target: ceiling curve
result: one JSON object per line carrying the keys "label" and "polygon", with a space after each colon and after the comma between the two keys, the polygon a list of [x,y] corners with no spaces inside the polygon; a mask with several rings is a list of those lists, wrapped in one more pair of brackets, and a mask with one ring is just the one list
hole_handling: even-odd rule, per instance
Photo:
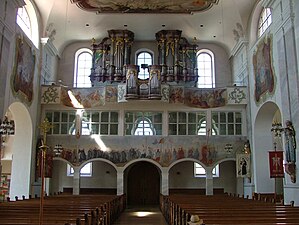
{"label": "ceiling curve", "polygon": [[[83,41],[90,41],[94,38],[99,41],[108,36],[108,30],[115,29],[128,29],[134,33],[135,41],[154,41],[156,33],[161,30],[182,30],[182,36],[191,42],[195,40],[199,43],[214,43],[223,47],[229,54],[235,45],[237,38],[246,35],[247,28],[252,11],[259,0],[152,0],[143,0],[137,1],[130,0],[124,1],[118,0],[114,1],[102,0],[31,0],[38,10],[41,18],[43,29],[43,35],[46,36],[50,34],[54,45],[60,54],[67,45],[74,42]],[[107,12],[103,13],[103,3],[107,3]],[[170,4],[170,2],[174,5],[161,9],[162,5]],[[141,7],[138,2],[149,2]],[[119,13],[111,12],[114,6]],[[127,12],[123,12],[125,3]],[[137,2],[132,5],[128,4],[132,2]],[[92,10],[87,8],[92,6]]]}

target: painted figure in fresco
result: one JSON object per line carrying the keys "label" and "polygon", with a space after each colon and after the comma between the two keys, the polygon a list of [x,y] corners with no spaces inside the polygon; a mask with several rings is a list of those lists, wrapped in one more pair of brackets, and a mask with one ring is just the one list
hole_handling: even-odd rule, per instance
{"label": "painted figure in fresco", "polygon": [[86,155],[84,149],[80,149],[78,150],[79,158],[79,162],[82,162],[86,160]]}
{"label": "painted figure in fresco", "polygon": [[285,124],[286,126],[285,130],[284,128],[285,133],[286,149],[286,161],[289,162],[296,162],[296,135],[295,130],[291,121],[287,120]]}
{"label": "painted figure in fresco", "polygon": [[181,159],[185,157],[185,155],[184,151],[182,147],[179,147],[178,154],[178,155],[177,159]]}

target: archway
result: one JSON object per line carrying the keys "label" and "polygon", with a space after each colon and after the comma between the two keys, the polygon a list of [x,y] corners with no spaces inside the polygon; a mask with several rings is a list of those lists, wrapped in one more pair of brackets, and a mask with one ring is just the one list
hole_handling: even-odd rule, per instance
{"label": "archway", "polygon": [[[271,131],[272,124],[274,120],[281,121],[280,111],[278,107],[274,102],[268,102],[261,106],[261,107],[257,114],[255,121],[253,137],[254,147],[253,149],[254,153],[253,165],[255,173],[254,172],[255,190],[256,193],[275,193],[279,192],[282,193],[283,189],[283,184],[281,180],[270,178],[270,173],[268,155],[268,151],[274,150],[273,137]],[[282,148],[280,143],[278,149]]]}
{"label": "archway", "polygon": [[10,197],[18,196],[19,198],[24,194],[27,198],[30,192],[31,176],[31,168],[32,146],[33,134],[32,121],[29,113],[26,107],[22,103],[16,102],[9,107],[9,109],[11,112],[13,119],[15,123],[15,133],[13,143],[11,143],[12,161],[11,174],[10,193]]}
{"label": "archway", "polygon": [[149,162],[144,161],[140,161],[131,165],[126,169],[127,179],[127,201],[128,205],[159,205],[160,183],[160,175],[157,167]]}

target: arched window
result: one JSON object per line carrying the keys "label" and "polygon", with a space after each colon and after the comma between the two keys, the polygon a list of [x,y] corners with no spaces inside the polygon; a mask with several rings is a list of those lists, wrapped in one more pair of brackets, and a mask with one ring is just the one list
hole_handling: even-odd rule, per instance
{"label": "arched window", "polygon": [[160,112],[126,112],[125,117],[125,135],[162,135],[162,113]]}
{"label": "arched window", "polygon": [[261,13],[260,20],[259,18],[258,35],[259,37],[262,36],[262,35],[270,25],[272,22],[272,16],[271,9],[269,8],[264,8],[262,12]]}
{"label": "arched window", "polygon": [[139,79],[147,79],[149,78],[149,74],[148,67],[150,64],[151,66],[153,62],[153,58],[152,53],[151,53],[147,51],[140,51],[137,55],[137,65],[138,65],[140,70],[138,76]]}
{"label": "arched window", "polygon": [[199,88],[213,88],[215,87],[215,83],[214,64],[214,54],[210,51],[206,49],[205,49],[198,51],[197,56],[198,75],[198,79],[197,86]]}
{"label": "arched window", "polygon": [[92,52],[91,50],[86,48],[82,48],[77,51],[75,55],[75,60],[74,79],[74,87],[91,87],[91,83],[90,78],[92,63]]}
{"label": "arched window", "polygon": [[18,8],[16,19],[16,22],[26,35],[33,43],[38,49],[39,40],[38,23],[36,13],[32,4],[29,0],[25,0],[25,6]]}

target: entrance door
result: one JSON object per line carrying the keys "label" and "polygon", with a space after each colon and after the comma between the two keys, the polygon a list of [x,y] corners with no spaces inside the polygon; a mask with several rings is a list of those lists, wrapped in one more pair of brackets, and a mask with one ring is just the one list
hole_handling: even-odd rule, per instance
{"label": "entrance door", "polygon": [[153,164],[146,162],[138,162],[132,166],[129,171],[128,176],[127,196],[128,200],[128,205],[154,205],[159,204],[159,197],[160,177],[157,168]]}

